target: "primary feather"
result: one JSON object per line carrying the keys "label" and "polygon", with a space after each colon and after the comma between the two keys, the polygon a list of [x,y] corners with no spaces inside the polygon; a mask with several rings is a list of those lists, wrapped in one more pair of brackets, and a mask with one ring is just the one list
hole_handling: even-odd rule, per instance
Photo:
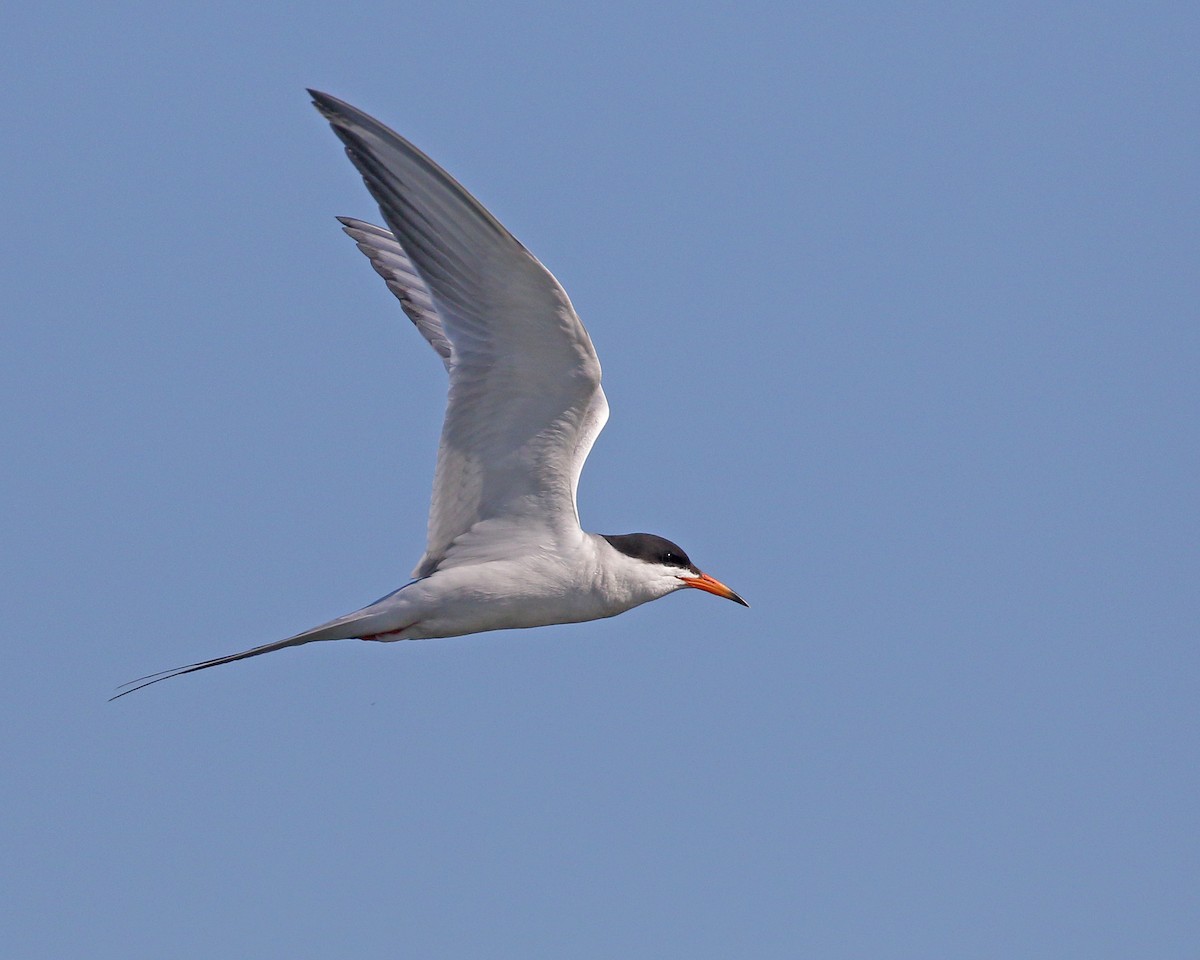
{"label": "primary feather", "polygon": [[[326,94],[311,91],[315,105],[329,121],[380,208],[394,247],[378,227],[355,236],[394,292],[414,305],[409,315],[436,350],[442,336],[450,345],[448,403],[435,473],[426,550],[413,575],[426,577],[447,561],[454,542],[482,521],[512,519],[553,539],[578,526],[576,490],[583,463],[608,416],[596,351],[565,292],[549,271],[455,180],[400,135],[353,107]],[[414,273],[424,284],[428,301],[411,281]]]}

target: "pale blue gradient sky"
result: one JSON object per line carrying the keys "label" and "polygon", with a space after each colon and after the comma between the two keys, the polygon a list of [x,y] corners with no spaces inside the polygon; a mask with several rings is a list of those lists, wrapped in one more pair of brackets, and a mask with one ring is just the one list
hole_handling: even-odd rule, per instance
{"label": "pale blue gradient sky", "polygon": [[[10,677],[2,709],[6,874],[0,941],[11,957],[530,958],[1192,957],[1200,937],[1197,432],[1200,17],[1193,4],[653,4],[93,4],[48,2],[3,13],[3,319],[0,336],[0,558]],[[697,594],[669,598],[612,621],[425,643],[317,645],[183,678],[109,705],[116,682],[281,637],[371,600],[401,583],[420,553],[445,374],[333,218],[376,211],[303,87],[324,89],[382,118],[447,167],[550,267],[570,292],[601,353],[613,415],[580,484],[587,528],[666,534],[754,604],[750,611]]]}

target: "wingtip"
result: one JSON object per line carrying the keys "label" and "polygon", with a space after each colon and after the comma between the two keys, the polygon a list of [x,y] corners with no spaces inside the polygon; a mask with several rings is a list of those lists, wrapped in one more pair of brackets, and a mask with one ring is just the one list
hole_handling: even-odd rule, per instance
{"label": "wingtip", "polygon": [[372,225],[366,222],[356,218],[347,216],[336,216],[335,218],[339,223],[344,231],[348,233],[356,232],[369,232]]}
{"label": "wingtip", "polygon": [[310,97],[313,105],[326,119],[330,119],[333,114],[337,111],[339,107],[345,106],[341,101],[331,95],[312,88],[305,88]]}

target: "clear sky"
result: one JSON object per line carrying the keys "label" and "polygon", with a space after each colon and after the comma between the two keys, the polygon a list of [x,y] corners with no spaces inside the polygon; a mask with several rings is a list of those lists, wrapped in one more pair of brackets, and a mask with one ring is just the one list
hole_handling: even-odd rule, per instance
{"label": "clear sky", "polygon": [[[0,604],[5,620],[2,953],[10,958],[1021,958],[1194,957],[1200,938],[1198,379],[1200,12],[1187,3],[802,4],[282,3],[44,3],[5,6],[0,354]],[[349,610],[401,584],[420,554],[444,388],[443,369],[333,218],[377,214],[335,137],[307,102],[306,85],[346,98],[411,138],[472,190],[563,282],[598,345],[613,416],[580,483],[587,529],[665,534],[753,604],[749,610],[689,590],[606,622],[420,643],[314,645],[220,668],[106,703],[119,681],[282,637]]]}

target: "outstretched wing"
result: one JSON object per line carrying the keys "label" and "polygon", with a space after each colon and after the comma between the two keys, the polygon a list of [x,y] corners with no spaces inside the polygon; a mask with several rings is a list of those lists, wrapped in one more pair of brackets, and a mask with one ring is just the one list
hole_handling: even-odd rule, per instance
{"label": "outstretched wing", "polygon": [[345,233],[356,241],[359,250],[368,257],[373,267],[400,302],[403,310],[441,358],[449,371],[452,346],[444,331],[430,292],[409,258],[390,231],[385,228],[347,217],[338,217]]}
{"label": "outstretched wing", "polygon": [[[515,522],[527,536],[555,538],[579,533],[575,496],[579,471],[609,411],[600,385],[601,369],[591,340],[558,282],[477,200],[423,153],[378,121],[336,98],[310,90],[315,105],[331,124],[376,202],[397,246],[424,284],[433,313],[422,307],[408,313],[436,350],[433,316],[450,346],[448,403],[435,474],[426,552],[413,574],[424,577],[446,562],[455,541],[484,521],[503,521],[480,529],[512,529]],[[411,304],[419,301],[396,270],[391,278],[381,270],[391,287],[394,280]]]}

